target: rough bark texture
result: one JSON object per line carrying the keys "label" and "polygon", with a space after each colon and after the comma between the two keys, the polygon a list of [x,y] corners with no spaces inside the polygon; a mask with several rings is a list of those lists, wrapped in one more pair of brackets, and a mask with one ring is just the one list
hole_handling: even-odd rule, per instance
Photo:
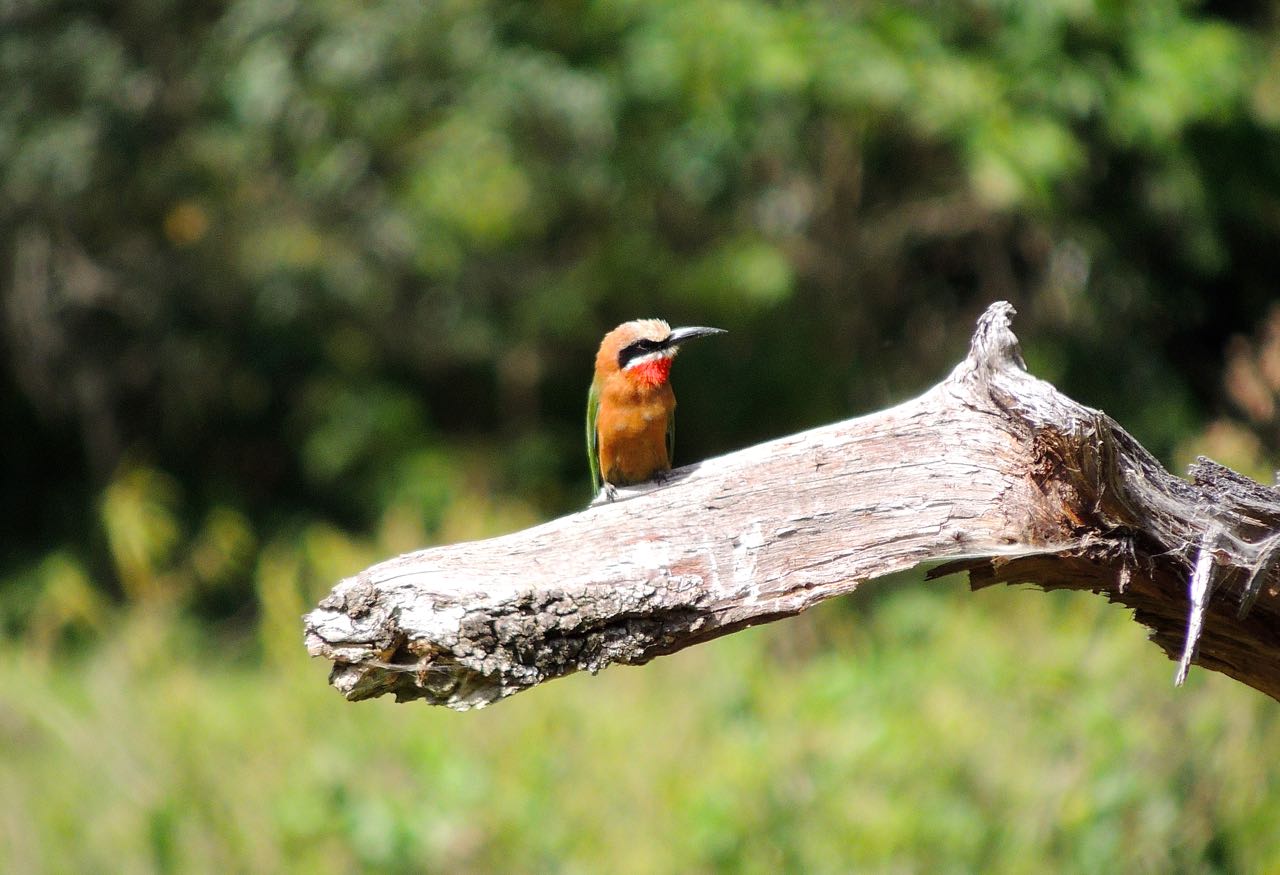
{"label": "rough bark texture", "polygon": [[[334,662],[330,683],[353,701],[389,693],[460,709],[479,707],[548,679],[618,663],[636,664],[742,628],[789,616],[869,580],[925,563],[944,562],[931,576],[966,570],[974,587],[1017,582],[1096,592],[1129,607],[1169,656],[1199,663],[1280,699],[1280,608],[1273,568],[1280,544],[1280,494],[1205,459],[1194,465],[1191,483],[1171,475],[1112,419],[1069,399],[1027,373],[1008,323],[1013,307],[997,302],[980,318],[969,355],[947,379],[923,395],[891,409],[780,439],[676,471],[664,485],[501,538],[428,549],[386,561],[340,582],[306,619],[307,649]],[[1198,648],[1186,646],[1189,629],[1198,634]]]}

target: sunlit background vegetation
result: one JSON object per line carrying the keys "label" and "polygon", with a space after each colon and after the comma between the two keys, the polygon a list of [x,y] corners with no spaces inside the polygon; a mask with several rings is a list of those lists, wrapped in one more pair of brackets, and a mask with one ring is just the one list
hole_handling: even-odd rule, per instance
{"label": "sunlit background vegetation", "polygon": [[1280,310],[1272,309],[1280,258],[1280,16],[1269,2],[1037,2],[558,2],[248,0],[219,3],[19,1],[0,4],[0,520],[0,870],[18,872],[655,872],[1276,871],[1280,866],[1280,725],[1274,701],[1198,670],[1184,690],[1171,688],[1172,666],[1123,613],[1087,596],[983,590],[907,576],[789,622],[741,634],[647,666],[559,681],[478,714],[341,700],[302,651],[299,616],[339,578],[398,551],[511,531],[584,505],[589,486],[580,434],[590,359],[605,329],[644,315],[730,329],[679,362],[679,463],[901,401],[934,383],[963,354],[973,319],[993,299],[1011,299],[1031,369],[1082,402],[1107,409],[1176,471],[1201,452],[1269,482],[1280,457]]}

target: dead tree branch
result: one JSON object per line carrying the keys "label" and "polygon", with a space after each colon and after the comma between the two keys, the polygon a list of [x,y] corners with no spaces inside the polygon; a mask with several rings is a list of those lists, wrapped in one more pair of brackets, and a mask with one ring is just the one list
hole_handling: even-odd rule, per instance
{"label": "dead tree branch", "polygon": [[1074,402],[1027,372],[1008,322],[1013,307],[997,302],[980,318],[969,355],[946,380],[912,401],[884,411],[779,439],[676,471],[668,484],[501,538],[422,550],[381,563],[339,583],[305,620],[308,651],[334,661],[330,683],[353,701],[389,693],[460,709],[477,708],[551,678],[617,663],[637,664],[746,627],[786,617],[887,574],[942,560],[930,577],[966,570],[974,587],[1027,581],[1047,589],[1089,590],[1128,607],[1168,655],[1182,661],[1179,679],[1191,660],[1280,699],[1280,604],[1274,567],[1280,552],[1280,493],[1203,458],[1193,467],[1191,482],[1172,476],[1111,418]]}

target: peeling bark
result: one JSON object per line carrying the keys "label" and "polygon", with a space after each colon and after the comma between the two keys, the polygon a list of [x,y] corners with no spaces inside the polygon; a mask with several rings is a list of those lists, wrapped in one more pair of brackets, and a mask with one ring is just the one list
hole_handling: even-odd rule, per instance
{"label": "peeling bark", "polygon": [[876,578],[927,563],[943,562],[929,577],[965,570],[973,587],[1016,582],[1095,592],[1130,608],[1168,655],[1182,661],[1178,680],[1193,661],[1280,699],[1280,610],[1274,566],[1280,550],[1280,493],[1207,460],[1196,462],[1190,482],[1171,475],[1111,418],[1073,401],[1027,372],[1008,322],[1014,309],[1001,301],[981,316],[969,353],[947,379],[918,398],[888,410],[779,439],[673,472],[668,482],[522,532],[402,555],[340,582],[306,619],[307,650],[335,662],[329,682],[352,701],[392,693],[401,701],[418,698],[462,710],[482,706],[551,678],[617,663],[637,664],[746,627],[792,615]]}

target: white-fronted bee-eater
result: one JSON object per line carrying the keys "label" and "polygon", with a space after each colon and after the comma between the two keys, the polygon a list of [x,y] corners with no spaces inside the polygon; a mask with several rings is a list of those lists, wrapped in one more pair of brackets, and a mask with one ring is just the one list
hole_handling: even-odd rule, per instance
{"label": "white-fronted bee-eater", "polygon": [[670,328],[664,320],[646,319],[624,323],[606,334],[596,355],[594,377],[589,391],[586,434],[593,486],[596,493],[603,487],[611,499],[616,487],[634,485],[659,477],[672,468],[675,399],[669,380],[673,360],[681,345],[691,339],[724,333],[722,329],[703,327]]}

